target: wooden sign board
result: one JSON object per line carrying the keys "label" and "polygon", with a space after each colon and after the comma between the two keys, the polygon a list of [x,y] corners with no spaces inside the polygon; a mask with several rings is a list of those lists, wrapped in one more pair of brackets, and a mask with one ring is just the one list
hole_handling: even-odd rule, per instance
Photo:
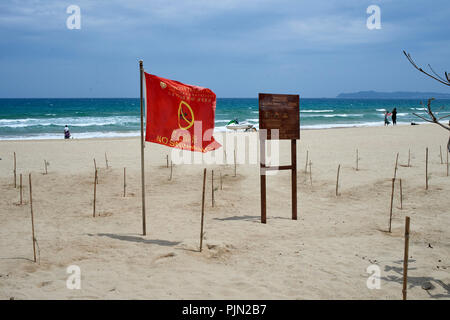
{"label": "wooden sign board", "polygon": [[[271,94],[265,94],[259,93],[259,117],[260,139],[260,155],[261,211],[261,223],[266,223],[266,170],[291,170],[291,176],[292,214],[292,219],[297,221],[297,181],[296,148],[296,140],[300,138],[300,124],[299,95]],[[266,139],[286,139],[291,140],[291,165],[275,166],[266,166],[266,156],[265,147]],[[271,135],[271,130],[279,130],[279,136],[277,137]],[[261,132],[264,128],[267,134]]]}
{"label": "wooden sign board", "polygon": [[300,139],[300,124],[299,101],[299,95],[275,94],[269,94],[259,93],[259,129],[267,129],[267,139],[271,139],[271,131],[275,129],[279,130],[279,135],[278,139],[282,139],[295,140]]}

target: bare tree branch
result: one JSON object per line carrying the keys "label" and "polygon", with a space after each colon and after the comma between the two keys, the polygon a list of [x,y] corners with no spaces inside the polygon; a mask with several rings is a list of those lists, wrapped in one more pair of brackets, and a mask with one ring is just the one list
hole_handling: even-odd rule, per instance
{"label": "bare tree branch", "polygon": [[447,81],[447,80],[438,75],[431,66],[432,65],[428,64],[429,69],[431,70],[434,75],[442,81],[445,81],[443,82]]}
{"label": "bare tree branch", "polygon": [[[410,54],[403,50],[404,55],[406,56],[408,60],[413,66],[415,68],[421,72],[432,78],[441,83],[445,85],[450,86],[450,80],[448,75],[446,71],[445,74],[446,80],[439,76],[436,77],[425,71],[415,63]],[[437,75],[431,67],[430,65],[430,69],[433,70],[431,71]]]}
{"label": "bare tree branch", "polygon": [[444,119],[448,117],[450,117],[450,114],[439,118],[438,117],[438,121]]}
{"label": "bare tree branch", "polygon": [[[450,86],[450,78],[448,73],[444,71],[445,79],[438,75],[433,69],[429,63],[428,66],[432,72],[435,76],[428,73],[418,66],[411,57],[410,54],[403,50],[404,54],[408,60],[413,66],[415,68],[421,72],[441,83],[445,85]],[[427,109],[427,113],[431,119],[427,119],[417,114],[413,113],[416,116],[428,122],[435,123],[445,129],[450,131],[450,120],[448,126],[443,124],[438,120],[440,120],[450,117],[450,114],[444,116],[437,119],[431,109],[431,102],[435,98],[428,99]],[[450,152],[450,135],[449,137],[447,147],[447,152]],[[422,101],[420,105],[423,105]]]}

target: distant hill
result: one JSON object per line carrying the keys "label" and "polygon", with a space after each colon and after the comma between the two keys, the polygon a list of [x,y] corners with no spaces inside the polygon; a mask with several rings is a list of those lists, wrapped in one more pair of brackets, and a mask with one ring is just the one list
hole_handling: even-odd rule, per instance
{"label": "distant hill", "polygon": [[404,92],[400,91],[396,92],[387,92],[365,91],[359,91],[361,92],[349,93],[343,93],[339,94],[336,98],[347,99],[427,99],[433,97],[437,99],[450,99],[450,94],[443,93],[429,92]]}

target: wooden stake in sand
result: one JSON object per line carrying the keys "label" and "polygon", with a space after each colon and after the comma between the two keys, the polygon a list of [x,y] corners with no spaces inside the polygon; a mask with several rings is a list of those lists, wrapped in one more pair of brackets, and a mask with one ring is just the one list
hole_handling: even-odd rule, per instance
{"label": "wooden stake in sand", "polygon": [[169,166],[169,157],[170,156],[166,155],[166,168],[170,167]]}
{"label": "wooden stake in sand", "polygon": [[95,174],[97,178],[96,182],[98,185],[98,181],[97,170],[96,161],[94,157],[93,162],[94,160],[94,166]]}
{"label": "wooden stake in sand", "polygon": [[222,187],[222,175],[220,171],[220,190],[224,189]]}
{"label": "wooden stake in sand", "polygon": [[20,174],[20,205],[24,204],[23,203],[23,193],[22,178],[22,174]]}
{"label": "wooden stake in sand", "polygon": [[44,158],[45,175],[46,174],[47,175],[48,174],[47,167],[47,162]]}
{"label": "wooden stake in sand", "polygon": [[97,174],[98,172],[96,168],[95,172],[94,183],[94,193],[93,210],[93,216],[95,219],[96,209],[96,194],[97,178]]}
{"label": "wooden stake in sand", "polygon": [[340,163],[338,166],[337,173],[336,188],[336,196],[340,195],[339,194],[338,190],[339,184],[340,167]]}
{"label": "wooden stake in sand", "polygon": [[403,209],[402,204],[403,195],[402,194],[402,179],[399,179],[400,191],[400,209]]}
{"label": "wooden stake in sand", "polygon": [[307,173],[308,164],[308,160],[309,152],[307,149],[306,159],[305,166],[305,173]]}
{"label": "wooden stake in sand", "polygon": [[105,151],[105,159],[106,165],[106,169],[109,169],[109,166],[107,157],[107,153]]}
{"label": "wooden stake in sand", "polygon": [[126,168],[124,167],[123,182],[124,191],[123,193],[123,197],[126,197]]}
{"label": "wooden stake in sand", "polygon": [[428,190],[428,146],[426,149],[426,173],[425,171],[426,175],[426,190]]}
{"label": "wooden stake in sand", "polygon": [[393,209],[393,205],[394,191],[395,178],[393,178],[392,181],[392,189],[391,194],[390,207],[390,211],[389,228],[389,232],[391,232],[392,213]]}
{"label": "wooden stake in sand", "polygon": [[212,207],[214,207],[214,170],[212,170],[211,175],[211,183],[212,199]]}
{"label": "wooden stake in sand", "polygon": [[359,169],[358,164],[359,164],[359,160],[358,149],[356,149],[356,171],[360,170]]}
{"label": "wooden stake in sand", "polygon": [[203,182],[202,201],[201,221],[200,240],[200,248],[199,250],[201,253],[202,249],[203,236],[204,218],[204,211],[205,193],[206,175],[206,168],[204,169]]}
{"label": "wooden stake in sand", "polygon": [[442,165],[443,163],[442,149],[440,145],[440,159]]}
{"label": "wooden stake in sand", "polygon": [[410,217],[407,216],[405,219],[405,235],[404,254],[403,275],[403,288],[402,292],[403,296],[403,300],[407,300],[407,278],[408,264],[409,248],[409,244],[410,224]]}
{"label": "wooden stake in sand", "polygon": [[309,167],[310,179],[310,183],[312,187],[312,163],[313,162],[309,161]]}
{"label": "wooden stake in sand", "polygon": [[234,149],[234,177],[236,177],[236,149]]}
{"label": "wooden stake in sand", "polygon": [[170,174],[169,181],[173,180],[172,179],[173,169],[173,164],[171,160],[170,165]]}
{"label": "wooden stake in sand", "polygon": [[396,158],[395,166],[394,171],[394,179],[396,178],[396,174],[398,169],[398,161],[399,153],[397,153]]}
{"label": "wooden stake in sand", "polygon": [[35,243],[36,243],[34,227],[34,218],[32,200],[32,187],[31,172],[29,175],[29,182],[30,200],[31,219],[32,227],[32,236],[33,246],[34,258],[34,262],[36,262],[36,250]]}
{"label": "wooden stake in sand", "polygon": [[144,144],[145,146],[144,139],[144,114],[143,91],[143,84],[144,72],[143,61],[141,60],[139,61],[140,71],[140,122],[141,128],[140,126],[141,136],[141,174],[142,206],[142,219],[143,235],[146,235],[146,225],[145,194],[145,175],[144,168],[145,170],[144,159]]}
{"label": "wooden stake in sand", "polygon": [[14,151],[14,167],[13,171],[14,177],[14,188],[18,187],[17,186],[16,179],[16,154]]}
{"label": "wooden stake in sand", "polygon": [[447,150],[446,155],[446,175],[449,176],[449,153]]}

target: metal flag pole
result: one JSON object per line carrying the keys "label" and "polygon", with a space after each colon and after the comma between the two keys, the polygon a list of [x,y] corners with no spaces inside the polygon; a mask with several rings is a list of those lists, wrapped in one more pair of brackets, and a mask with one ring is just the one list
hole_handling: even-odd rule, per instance
{"label": "metal flag pole", "polygon": [[140,100],[141,122],[141,176],[142,198],[142,211],[143,235],[146,236],[146,222],[145,199],[145,186],[144,163],[144,136],[143,113],[143,78],[144,74],[143,61],[141,60],[139,61],[140,71]]}

